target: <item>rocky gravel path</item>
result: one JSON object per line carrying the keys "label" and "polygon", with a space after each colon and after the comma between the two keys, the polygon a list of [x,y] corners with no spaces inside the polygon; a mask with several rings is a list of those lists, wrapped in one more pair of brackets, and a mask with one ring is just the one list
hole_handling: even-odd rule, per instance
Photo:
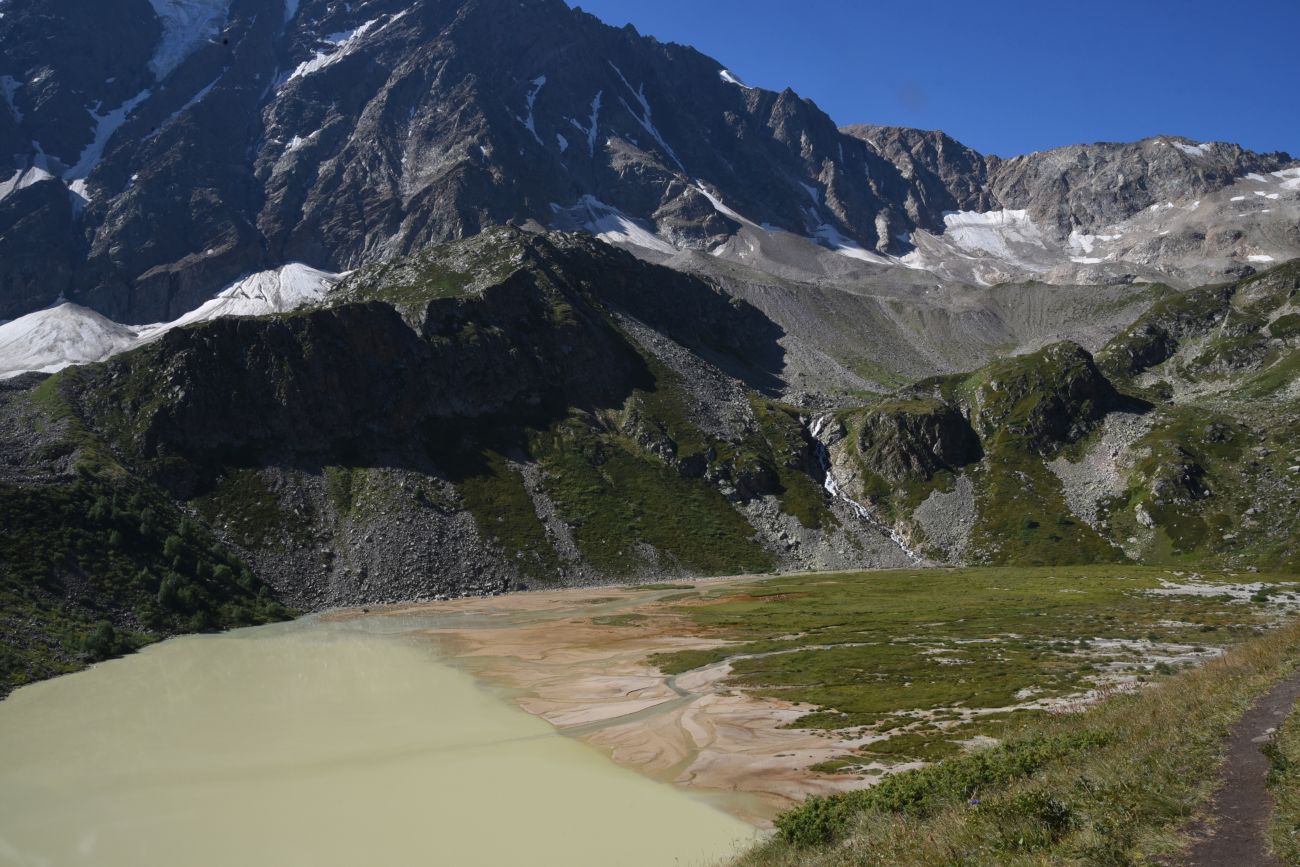
{"label": "rocky gravel path", "polygon": [[1227,755],[1218,787],[1212,798],[1207,816],[1195,830],[1202,835],[1182,863],[1184,867],[1284,867],[1268,852],[1267,839],[1272,803],[1266,784],[1269,761],[1260,749],[1285,719],[1300,698],[1300,671],[1291,675],[1262,696],[1230,731],[1226,747]]}

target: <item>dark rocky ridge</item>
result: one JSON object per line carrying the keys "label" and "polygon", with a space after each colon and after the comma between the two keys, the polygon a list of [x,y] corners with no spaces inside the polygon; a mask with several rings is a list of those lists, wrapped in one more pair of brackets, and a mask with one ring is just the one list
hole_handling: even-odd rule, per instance
{"label": "dark rocky ridge", "polygon": [[[893,563],[902,553],[870,525],[841,520],[821,491],[812,446],[796,412],[761,397],[780,369],[779,329],[754,309],[687,275],[646,263],[583,235],[537,235],[496,228],[473,238],[360,272],[336,289],[326,306],[281,316],[221,320],[181,329],[105,363],[68,371],[51,383],[82,426],[132,470],[198,515],[291,603],[307,607],[498,591],[536,582],[575,582],[801,564]],[[630,507],[647,528],[619,526],[635,550],[610,550],[610,533],[585,530]]]}

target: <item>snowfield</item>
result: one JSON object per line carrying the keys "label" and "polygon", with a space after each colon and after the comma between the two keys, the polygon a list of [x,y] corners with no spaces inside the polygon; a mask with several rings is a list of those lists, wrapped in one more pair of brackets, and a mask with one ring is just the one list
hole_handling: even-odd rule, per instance
{"label": "snowfield", "polygon": [[231,0],[149,0],[163,27],[162,38],[149,65],[159,82],[164,79],[204,42],[218,36],[227,18]]}
{"label": "snowfield", "polygon": [[1004,210],[981,213],[960,211],[944,215],[945,228],[944,237],[964,250],[976,254],[983,254],[1014,263],[1021,262],[1012,245],[1022,245],[1043,248],[1045,243],[1041,230],[1030,219],[1026,210]]}
{"label": "snowfield", "polygon": [[7,378],[29,371],[54,372],[72,364],[96,362],[130,348],[139,342],[136,329],[116,323],[93,311],[75,304],[65,303],[18,318],[0,327],[0,379]]}
{"label": "snowfield", "polygon": [[0,182],[0,202],[13,193],[31,186],[42,181],[54,179],[52,175],[37,166],[24,170],[18,170],[9,180]]}
{"label": "snowfield", "polygon": [[617,245],[624,244],[671,255],[678,253],[677,249],[618,209],[603,202],[591,195],[585,195],[572,208],[564,208],[554,202],[550,206],[552,210],[566,225],[583,230],[608,243]]}
{"label": "snowfield", "polygon": [[123,325],[80,305],[65,303],[24,316],[0,326],[0,380],[29,372],[54,372],[75,364],[99,362],[157,338],[175,328],[229,316],[254,316],[290,311],[320,301],[342,277],[298,264],[291,264],[281,268],[256,274],[236,282],[201,307],[171,322],[140,326]]}
{"label": "snowfield", "polygon": [[346,57],[353,51],[367,33],[379,23],[380,19],[372,19],[354,29],[325,36],[322,40],[330,46],[332,50],[317,51],[313,59],[300,63],[286,80],[290,81],[310,75],[334,64]]}
{"label": "snowfield", "polygon": [[108,143],[116,132],[125,122],[135,108],[151,96],[151,91],[146,89],[113,110],[103,114],[99,114],[100,106],[88,111],[94,123],[93,140],[84,148],[76,165],[66,171],[63,176],[64,180],[73,183],[72,189],[86,201],[90,198],[86,191],[85,185],[76,183],[89,177],[101,160]]}

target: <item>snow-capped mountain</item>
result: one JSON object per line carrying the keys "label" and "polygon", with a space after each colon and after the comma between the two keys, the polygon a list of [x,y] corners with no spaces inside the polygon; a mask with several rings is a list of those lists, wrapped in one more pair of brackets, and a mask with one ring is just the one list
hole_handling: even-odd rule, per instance
{"label": "snow-capped mountain", "polygon": [[[127,323],[173,320],[199,307],[241,275],[299,262],[335,273],[504,222],[583,229],[662,261],[698,250],[770,271],[924,267],[949,280],[992,282],[1002,279],[1110,280],[1155,271],[1200,278],[1250,266],[1253,257],[1299,254],[1291,158],[1166,137],[1129,145],[1085,145],[1005,160],[980,155],[941,134],[871,127],[838,128],[810,99],[748,87],[721,63],[687,48],[613,28],[559,0],[108,0],[95,2],[7,3],[0,28],[0,151],[12,155],[12,168],[0,171],[0,319],[43,309],[60,296]],[[1231,202],[1251,176],[1266,178],[1258,192],[1278,195],[1227,232],[1217,209],[1212,233],[1194,216],[1173,224],[1192,202]],[[1144,215],[1171,202],[1166,225]]]}
{"label": "snow-capped mountain", "polygon": [[0,380],[28,372],[55,372],[71,365],[101,361],[155,339],[176,328],[229,316],[256,316],[287,312],[320,301],[341,277],[294,263],[281,268],[255,274],[236,282],[196,309],[172,321],[141,326],[124,325],[113,321],[95,311],[74,303],[64,302],[0,325]]}

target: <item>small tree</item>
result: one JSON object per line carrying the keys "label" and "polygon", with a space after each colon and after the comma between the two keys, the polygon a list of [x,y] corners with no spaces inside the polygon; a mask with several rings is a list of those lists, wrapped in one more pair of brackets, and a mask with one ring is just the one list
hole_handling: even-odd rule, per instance
{"label": "small tree", "polygon": [[184,544],[181,538],[176,535],[169,535],[164,541],[163,552],[165,557],[172,558],[179,557],[184,550]]}
{"label": "small tree", "polygon": [[90,635],[83,640],[82,645],[83,650],[92,661],[97,661],[110,658],[121,654],[126,646],[110,622],[106,621],[99,621]]}

